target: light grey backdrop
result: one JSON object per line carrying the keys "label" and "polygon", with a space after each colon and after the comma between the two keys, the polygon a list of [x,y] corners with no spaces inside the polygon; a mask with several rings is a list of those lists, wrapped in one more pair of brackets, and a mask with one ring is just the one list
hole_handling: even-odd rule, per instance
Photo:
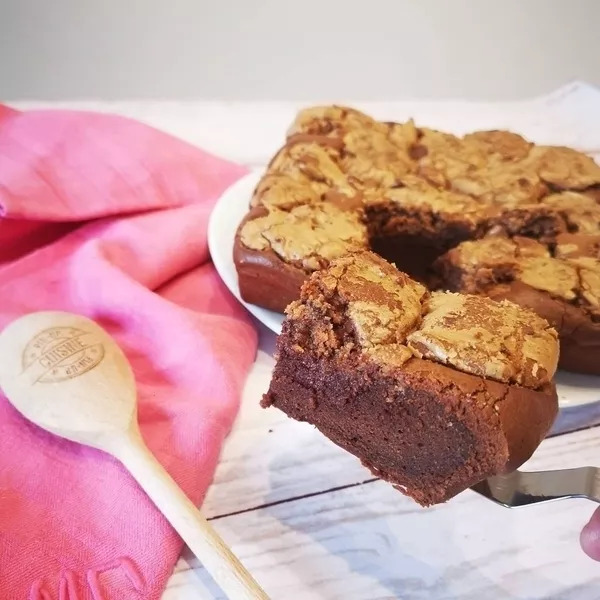
{"label": "light grey backdrop", "polygon": [[600,86],[600,0],[211,0],[0,0],[0,96],[4,99],[45,99],[190,98],[223,99],[396,99],[422,97],[467,97],[477,99],[510,99],[545,93],[572,79],[583,79]]}

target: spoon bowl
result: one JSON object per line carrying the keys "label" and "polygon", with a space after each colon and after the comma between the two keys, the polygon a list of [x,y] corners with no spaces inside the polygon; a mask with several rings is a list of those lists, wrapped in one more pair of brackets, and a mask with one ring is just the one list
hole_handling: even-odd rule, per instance
{"label": "spoon bowl", "polygon": [[0,335],[0,386],[15,408],[27,418],[46,430],[70,440],[106,450],[116,436],[125,434],[137,419],[136,389],[134,375],[124,354],[111,337],[96,323],[82,316],[61,312],[42,312],[28,315],[11,323]]}

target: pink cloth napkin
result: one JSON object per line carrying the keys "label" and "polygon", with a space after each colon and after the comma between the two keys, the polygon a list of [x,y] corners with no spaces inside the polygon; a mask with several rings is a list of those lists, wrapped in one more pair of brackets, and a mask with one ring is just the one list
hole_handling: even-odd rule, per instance
{"label": "pink cloth napkin", "polygon": [[[144,438],[163,465],[194,501],[199,503],[211,481],[222,444],[236,414],[242,384],[256,352],[256,334],[239,305],[224,288],[210,262],[207,246],[207,220],[214,201],[245,170],[142,124],[116,116],[62,111],[17,112],[0,104],[0,328],[26,312],[50,309],[67,310],[94,318],[116,338],[132,363],[139,389],[139,417]],[[105,454],[53,437],[25,421],[0,393],[0,599],[7,600],[158,600],[182,548],[182,542],[121,466]]]}

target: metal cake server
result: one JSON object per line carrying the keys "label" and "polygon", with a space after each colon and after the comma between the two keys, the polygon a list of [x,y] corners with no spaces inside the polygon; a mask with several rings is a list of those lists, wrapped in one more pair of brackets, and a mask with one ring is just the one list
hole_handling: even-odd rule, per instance
{"label": "metal cake server", "polygon": [[600,503],[600,469],[588,466],[576,468],[530,472],[517,471],[492,477],[473,485],[472,489],[487,498],[505,507],[511,508],[542,503],[568,498],[585,498]]}

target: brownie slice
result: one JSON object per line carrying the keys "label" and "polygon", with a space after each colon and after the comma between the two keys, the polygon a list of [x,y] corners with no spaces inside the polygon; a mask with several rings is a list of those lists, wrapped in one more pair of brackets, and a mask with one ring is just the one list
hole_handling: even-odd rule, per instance
{"label": "brownie slice", "polygon": [[573,234],[566,233],[558,235],[551,249],[531,239],[495,237],[465,242],[447,252],[436,264],[442,287],[465,293],[484,295],[496,299],[506,299],[534,311],[557,329],[560,339],[560,368],[584,373],[600,374],[600,235]]}
{"label": "brownie slice", "polygon": [[498,303],[481,297],[429,291],[372,252],[355,252],[332,261],[328,268],[315,272],[302,287],[300,299],[289,305],[278,345],[277,364],[262,406],[275,406],[293,418],[313,424],[332,441],[360,458],[366,467],[424,506],[444,501],[483,478],[516,468],[528,459],[548,431],[557,413],[557,398],[552,380],[558,356],[557,334],[542,318],[509,302]]}
{"label": "brownie slice", "polygon": [[253,208],[239,227],[234,244],[234,261],[236,265],[241,295],[245,300],[282,313],[288,304],[299,297],[300,287],[311,272],[327,265],[330,260],[343,255],[352,249],[365,247],[367,243],[366,229],[357,213],[339,208],[334,204],[325,201],[311,204],[299,204],[287,210],[276,208],[269,210],[263,206]]}

